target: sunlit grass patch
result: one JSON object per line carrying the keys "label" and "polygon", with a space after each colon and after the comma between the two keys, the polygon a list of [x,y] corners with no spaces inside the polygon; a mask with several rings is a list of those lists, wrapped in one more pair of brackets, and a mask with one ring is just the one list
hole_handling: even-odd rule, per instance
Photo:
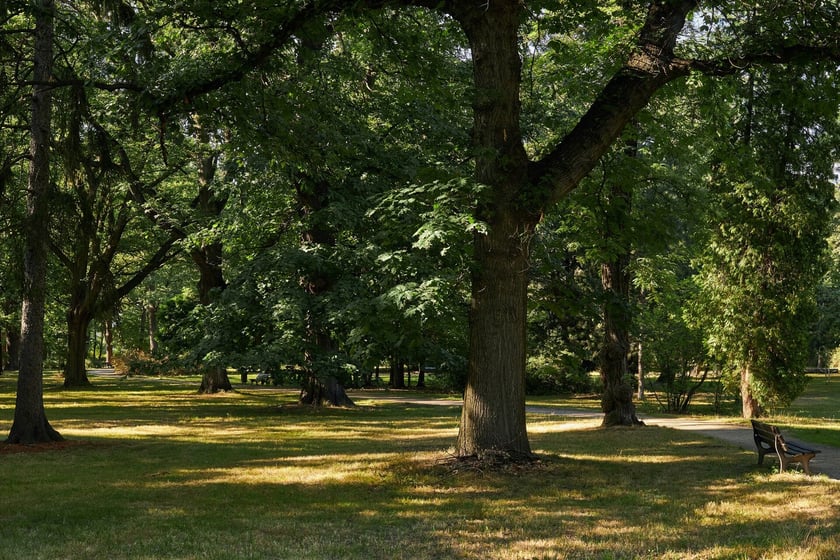
{"label": "sunlit grass patch", "polygon": [[[297,407],[295,391],[246,389],[223,395],[197,395],[197,380],[130,379],[123,381],[95,379],[92,388],[67,392],[51,389],[46,395],[48,417],[73,445],[43,453],[0,454],[0,558],[157,559],[461,558],[466,559],[732,559],[835,558],[840,530],[840,485],[827,479],[791,473],[770,474],[755,467],[755,454],[695,434],[658,428],[601,429],[599,420],[546,415],[529,415],[529,434],[537,462],[508,469],[453,468],[449,450],[458,434],[458,406],[423,406],[392,399],[362,399],[354,410]],[[14,400],[11,375],[0,377],[0,424],[10,426]]]}

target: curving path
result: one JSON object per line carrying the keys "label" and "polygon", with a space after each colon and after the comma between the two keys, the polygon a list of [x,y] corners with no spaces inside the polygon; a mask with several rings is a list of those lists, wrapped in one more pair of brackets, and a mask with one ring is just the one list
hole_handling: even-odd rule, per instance
{"label": "curving path", "polygon": [[[747,420],[736,423],[725,422],[713,419],[707,419],[692,417],[680,418],[644,417],[643,421],[648,424],[674,429],[691,431],[713,438],[719,439],[748,450],[755,451],[755,445],[752,434],[752,428]],[[807,447],[820,450],[819,454],[809,463],[812,474],[822,474],[834,480],[840,480],[840,448],[821,444],[815,444],[799,440]],[[771,455],[765,459],[765,464],[776,458]]]}
{"label": "curving path", "polygon": [[[691,431],[708,437],[718,439],[750,451],[756,451],[750,424],[746,420],[738,422],[726,422],[721,420],[693,417],[670,417],[642,416],[641,419],[648,425],[664,427],[671,429]],[[814,444],[799,440],[805,445],[821,451],[810,463],[812,473],[824,475],[833,480],[840,480],[840,448],[821,444]],[[358,400],[390,400],[422,405],[439,406],[461,406],[463,401],[431,398],[422,399],[390,394],[354,395]],[[528,413],[555,415],[573,418],[601,419],[602,413],[591,410],[562,408],[546,406],[528,406],[526,409]],[[770,456],[764,460],[768,466],[774,457]]]}
{"label": "curving path", "polygon": [[[755,451],[755,443],[753,439],[751,426],[747,420],[731,422],[708,418],[688,417],[672,417],[640,416],[645,424],[679,430],[689,431],[726,442],[750,451]],[[822,474],[833,480],[840,480],[840,448],[821,444],[814,444],[800,440],[805,446],[822,451],[810,462],[810,468],[813,474]],[[601,418],[601,412],[577,410],[547,407],[527,407],[528,412],[544,414],[554,414],[573,417]],[[766,465],[776,458],[771,455],[764,460]]]}

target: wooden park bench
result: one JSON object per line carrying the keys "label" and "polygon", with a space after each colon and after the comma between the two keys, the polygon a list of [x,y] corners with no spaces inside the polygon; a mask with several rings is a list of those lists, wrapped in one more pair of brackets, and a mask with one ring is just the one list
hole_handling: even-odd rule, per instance
{"label": "wooden park bench", "polygon": [[751,419],[753,430],[753,435],[758,451],[758,466],[763,464],[764,455],[773,452],[777,453],[780,463],[780,472],[784,472],[789,463],[800,463],[805,473],[810,475],[809,461],[820,451],[808,448],[799,443],[785,440],[778,427]]}

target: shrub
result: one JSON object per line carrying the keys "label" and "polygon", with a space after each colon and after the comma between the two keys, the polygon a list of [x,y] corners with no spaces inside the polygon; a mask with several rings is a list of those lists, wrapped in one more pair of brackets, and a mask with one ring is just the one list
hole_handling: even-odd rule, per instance
{"label": "shrub", "polygon": [[133,349],[135,350],[128,350],[113,358],[113,366],[117,374],[128,376],[150,376],[173,375],[183,375],[187,373],[181,364],[179,364],[167,358],[157,358],[148,353],[141,350]]}
{"label": "shrub", "polygon": [[526,366],[526,392],[530,394],[579,393],[587,393],[594,390],[593,383],[588,371],[576,364],[543,356],[535,356],[528,359]]}

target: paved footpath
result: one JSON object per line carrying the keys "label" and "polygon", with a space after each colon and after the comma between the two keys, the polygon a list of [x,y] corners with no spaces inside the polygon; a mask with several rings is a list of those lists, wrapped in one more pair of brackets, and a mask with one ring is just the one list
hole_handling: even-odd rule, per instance
{"label": "paved footpath", "polygon": [[[738,423],[725,422],[712,419],[689,417],[645,417],[641,419],[647,424],[695,432],[710,437],[722,440],[745,449],[756,451],[755,443],[753,439],[751,426],[748,420],[744,420]],[[840,448],[822,444],[815,444],[798,440],[807,447],[820,450],[819,454],[809,463],[812,474],[822,474],[834,480],[840,480]],[[776,458],[771,455],[765,459],[765,464]]]}
{"label": "paved footpath", "polygon": [[[747,419],[737,422],[728,422],[711,418],[689,417],[668,417],[642,416],[641,419],[648,425],[665,427],[672,429],[691,431],[708,437],[718,439],[750,451],[755,451],[755,445],[752,435],[752,429]],[[833,480],[840,480],[840,448],[797,440],[805,445],[821,451],[810,463],[812,473],[824,475]],[[526,412],[538,414],[549,414],[578,419],[599,419],[603,416],[599,411],[562,408],[547,406],[528,406]],[[360,399],[385,400],[395,400],[413,404],[447,406],[461,406],[463,401],[432,398],[422,399],[384,393],[380,394],[359,395]],[[771,455],[764,460],[766,466],[775,458]]]}
{"label": "paved footpath", "polygon": [[[752,434],[752,428],[747,419],[737,422],[728,422],[710,418],[688,417],[667,417],[643,416],[639,418],[649,425],[694,432],[709,437],[725,441],[736,446],[752,451],[756,449]],[[811,460],[810,467],[813,474],[822,474],[831,479],[840,480],[840,448],[796,440],[808,447],[820,450],[819,454]],[[601,413],[589,410],[576,410],[547,407],[528,407],[528,411],[533,413],[552,414],[581,418],[601,418]],[[769,455],[765,460],[766,465],[776,457]]]}

